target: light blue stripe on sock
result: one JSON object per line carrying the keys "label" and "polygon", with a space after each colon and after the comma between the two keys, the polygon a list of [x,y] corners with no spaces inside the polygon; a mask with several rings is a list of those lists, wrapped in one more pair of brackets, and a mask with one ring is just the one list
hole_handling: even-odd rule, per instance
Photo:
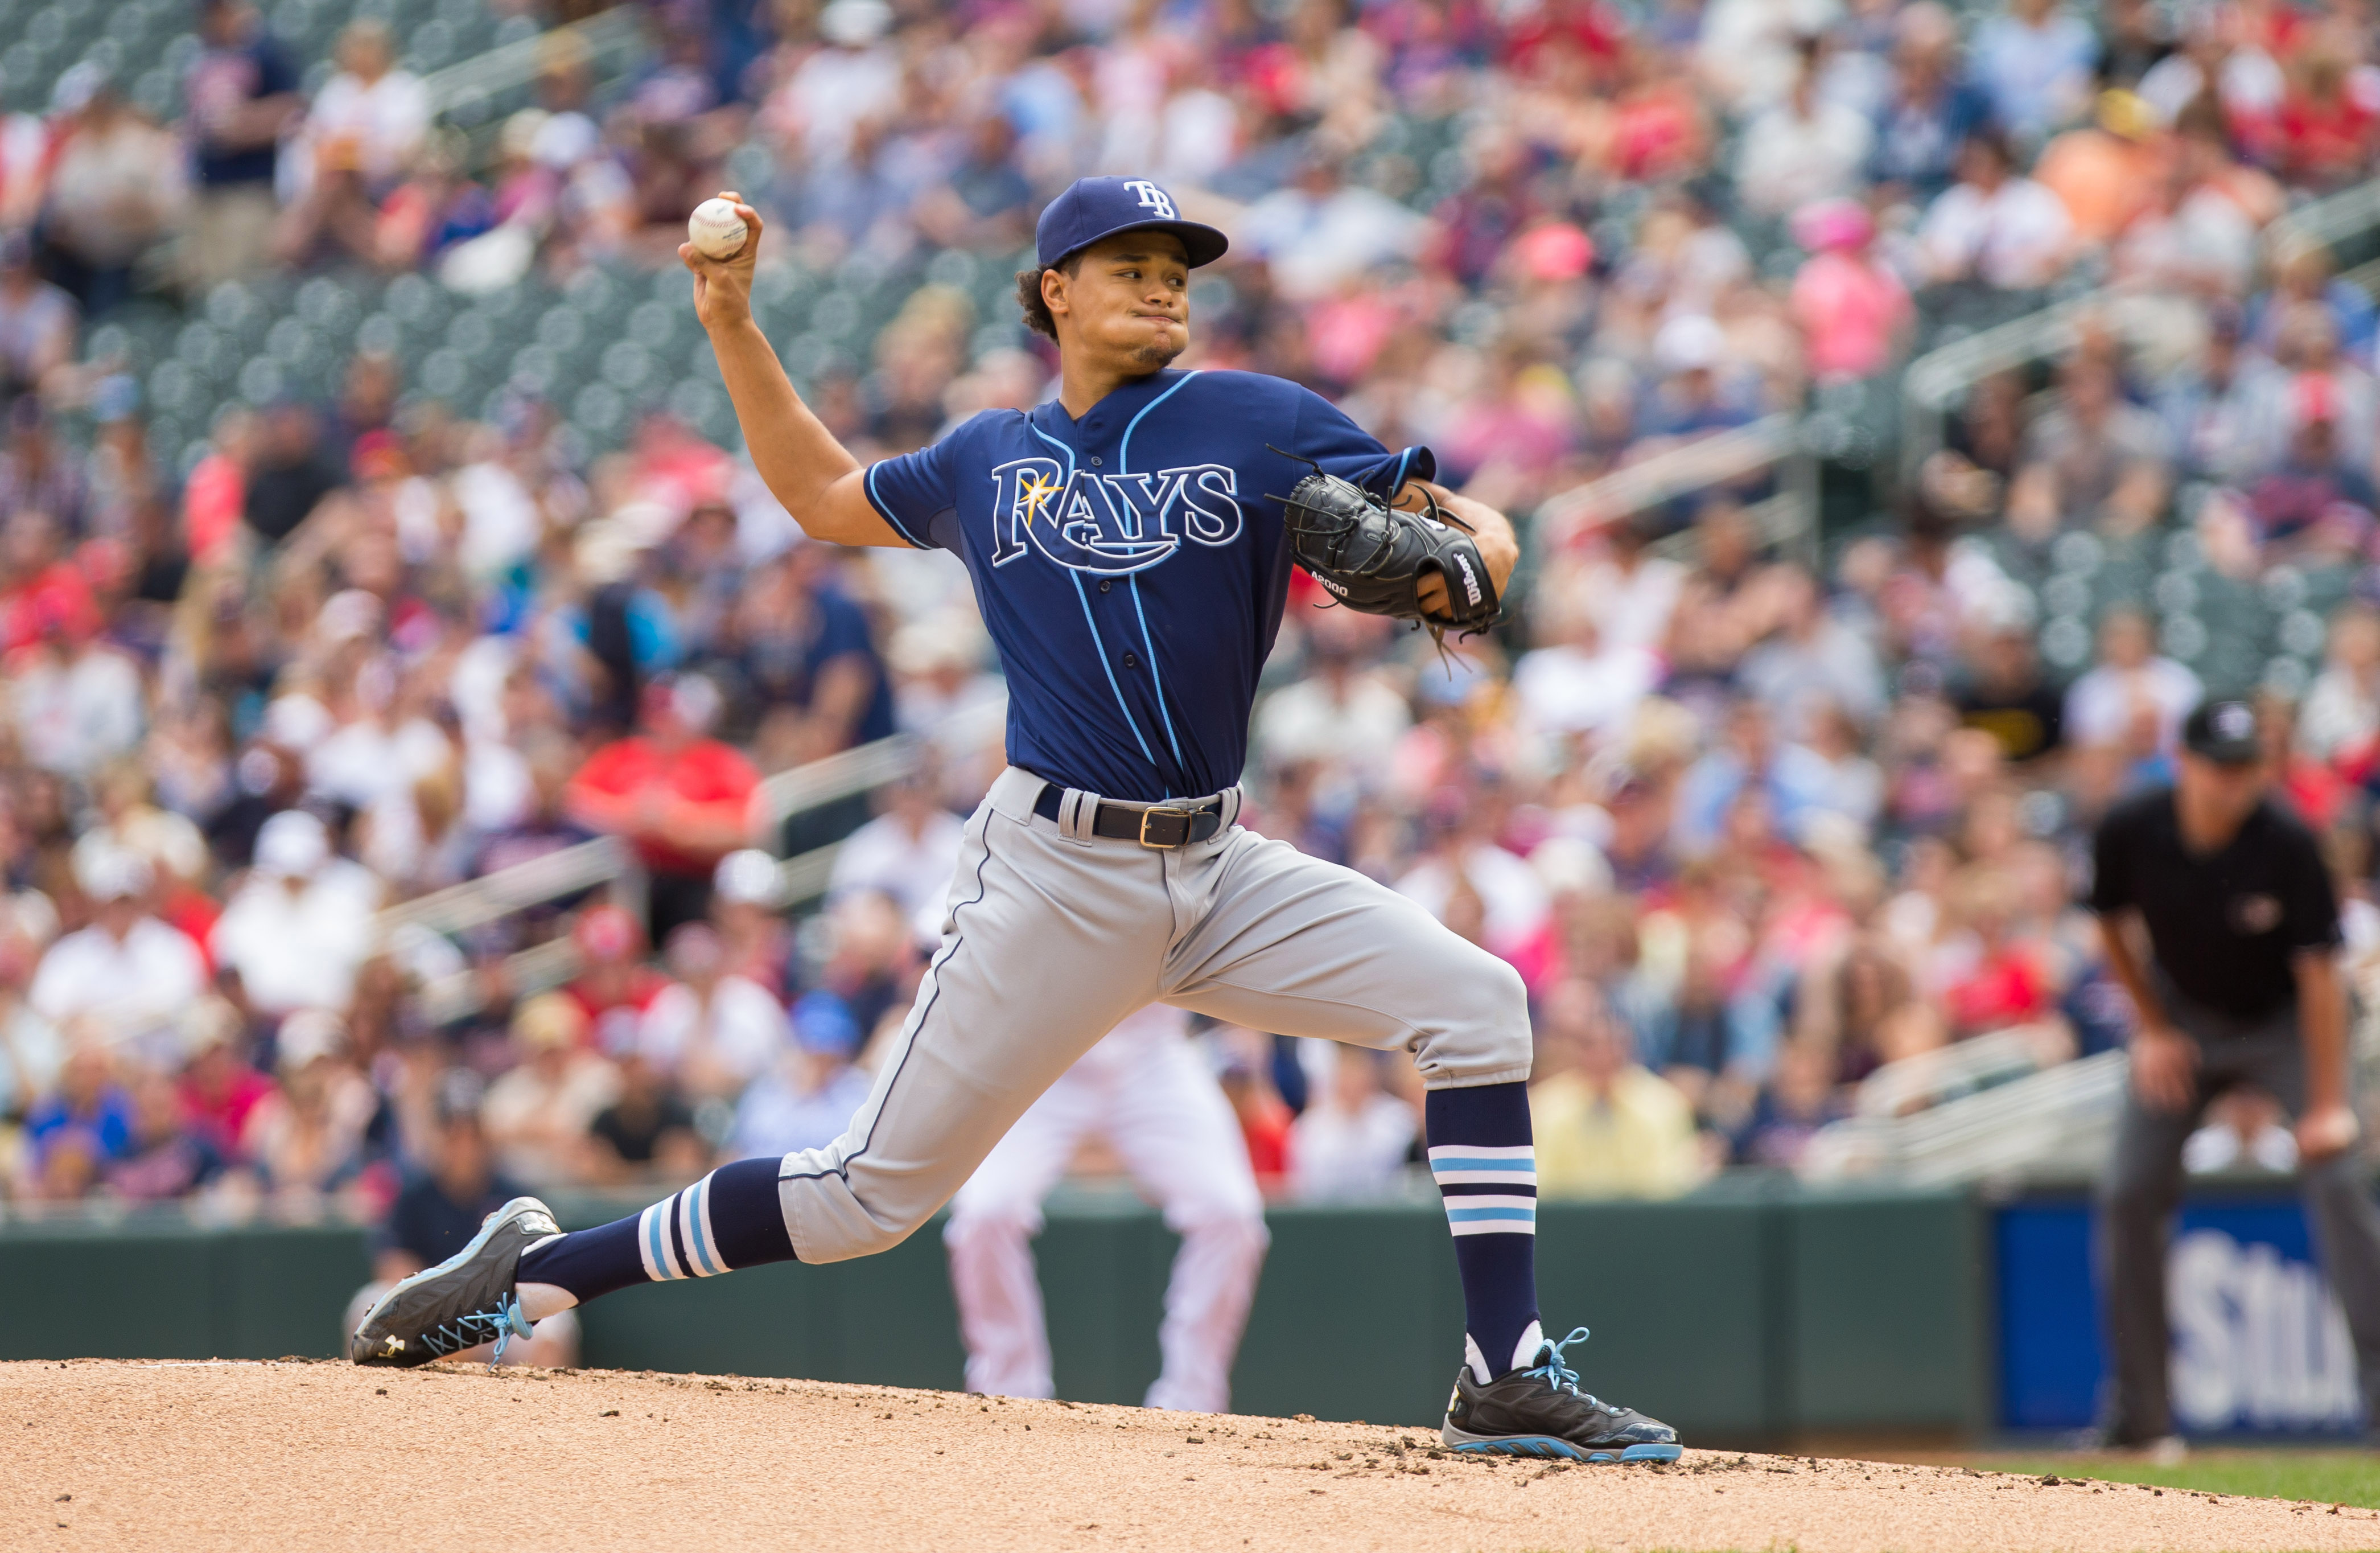
{"label": "light blue stripe on sock", "polygon": [[644,1221],[651,1264],[662,1280],[671,1280],[679,1276],[675,1273],[662,1224],[668,1212],[668,1204],[664,1204],[647,1210]]}
{"label": "light blue stripe on sock", "polygon": [[1511,1207],[1458,1208],[1450,1204],[1447,1216],[1451,1223],[1488,1220],[1534,1220],[1534,1209]]}
{"label": "light blue stripe on sock", "polygon": [[703,1220],[711,1177],[707,1174],[690,1189],[687,1197],[687,1241],[694,1250],[699,1265],[697,1270],[700,1276],[710,1276],[725,1270],[711,1253],[704,1232]]}
{"label": "light blue stripe on sock", "polygon": [[1534,1156],[1512,1158],[1433,1156],[1429,1163],[1433,1172],[1453,1169],[1491,1171],[1533,1174],[1535,1168]]}

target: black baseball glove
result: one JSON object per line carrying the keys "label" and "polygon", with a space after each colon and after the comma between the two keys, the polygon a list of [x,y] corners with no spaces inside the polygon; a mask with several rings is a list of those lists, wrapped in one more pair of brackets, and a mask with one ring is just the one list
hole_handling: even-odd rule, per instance
{"label": "black baseball glove", "polygon": [[[1295,560],[1341,603],[1357,611],[1418,621],[1441,638],[1448,629],[1465,636],[1481,633],[1500,616],[1497,591],[1470,530],[1419,486],[1427,506],[1418,512],[1396,507],[1364,488],[1316,467],[1281,499]],[[1434,570],[1445,580],[1449,614],[1426,613],[1418,596],[1424,579]]]}

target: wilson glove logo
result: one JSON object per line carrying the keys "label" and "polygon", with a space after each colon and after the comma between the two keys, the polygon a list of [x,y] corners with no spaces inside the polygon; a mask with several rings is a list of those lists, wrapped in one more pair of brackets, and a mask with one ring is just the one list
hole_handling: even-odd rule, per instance
{"label": "wilson glove logo", "polygon": [[1482,605],[1484,597],[1482,588],[1468,556],[1458,552],[1453,556],[1462,572],[1468,602],[1475,608]]}

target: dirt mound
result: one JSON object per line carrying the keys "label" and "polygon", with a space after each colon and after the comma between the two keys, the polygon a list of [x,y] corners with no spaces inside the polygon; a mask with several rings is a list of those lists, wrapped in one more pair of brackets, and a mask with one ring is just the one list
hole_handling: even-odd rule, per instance
{"label": "dirt mound", "polygon": [[1195,1415],[819,1383],[578,1371],[363,1371],[340,1363],[79,1362],[0,1365],[0,1547],[231,1548],[648,1549],[658,1547],[885,1549],[1573,1549],[1582,1548],[2019,1549],[2321,1549],[2380,1547],[2380,1515],[2369,1510],[1973,1473],[1962,1469],[1692,1451],[1676,1466],[1581,1467],[1451,1459],[1427,1431],[1254,1417]]}

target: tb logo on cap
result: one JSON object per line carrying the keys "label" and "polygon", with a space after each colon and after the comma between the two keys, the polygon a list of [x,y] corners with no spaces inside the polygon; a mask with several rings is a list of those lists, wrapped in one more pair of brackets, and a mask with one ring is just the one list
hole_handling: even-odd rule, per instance
{"label": "tb logo on cap", "polygon": [[1153,181],[1135,179],[1125,181],[1123,187],[1135,194],[1141,208],[1151,210],[1159,219],[1172,220],[1178,218],[1178,213],[1168,194]]}

